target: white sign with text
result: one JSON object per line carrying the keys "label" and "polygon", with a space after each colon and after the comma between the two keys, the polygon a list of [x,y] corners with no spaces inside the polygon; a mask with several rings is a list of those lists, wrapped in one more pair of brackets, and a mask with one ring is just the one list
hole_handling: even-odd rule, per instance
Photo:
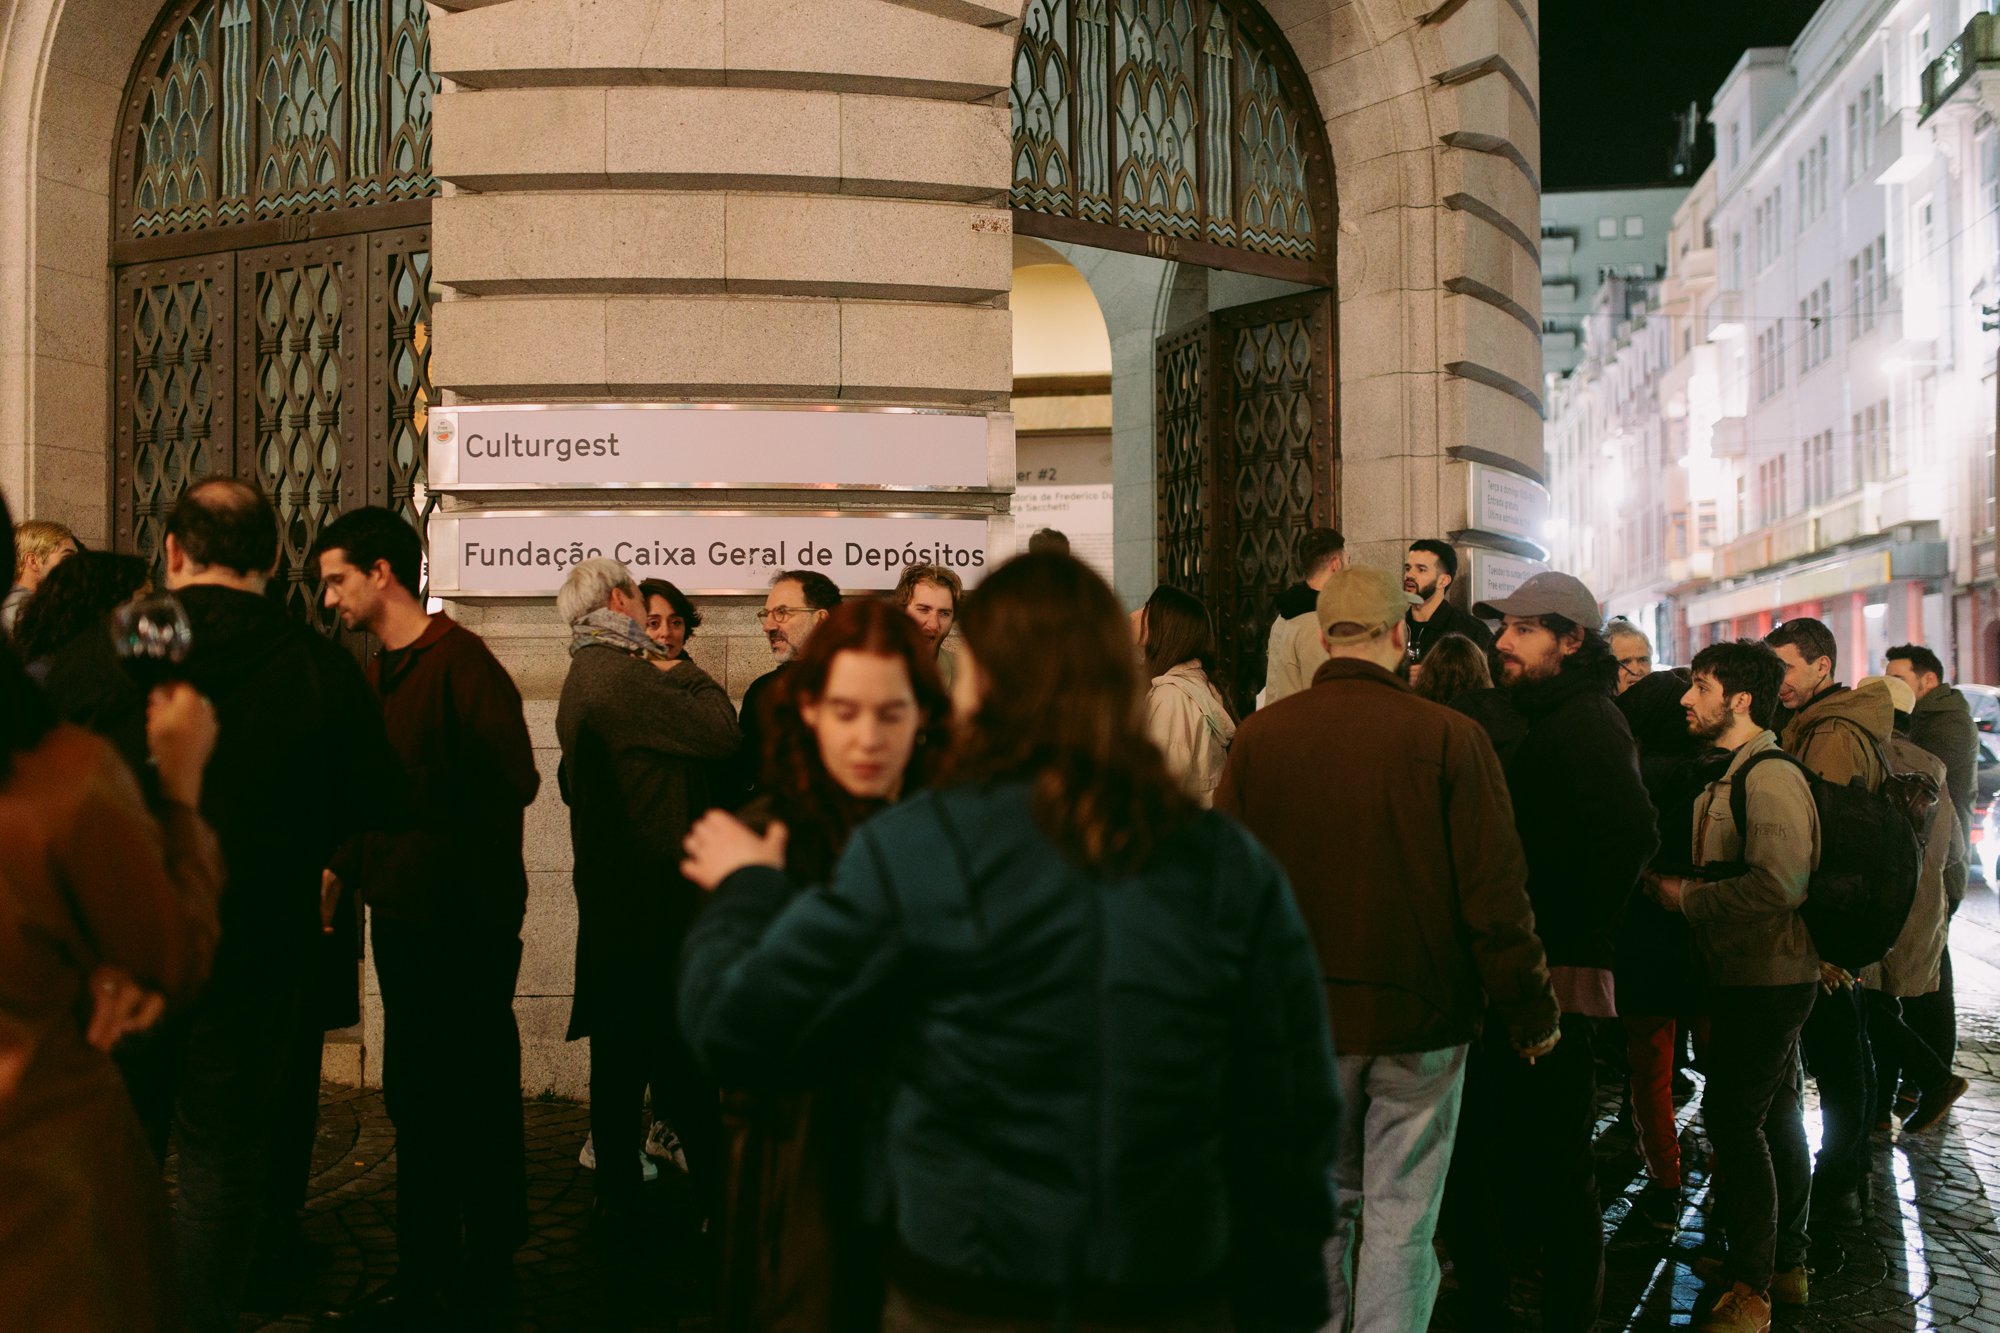
{"label": "white sign with text", "polygon": [[1529,578],[1547,569],[1546,563],[1474,546],[1465,550],[1465,557],[1470,563],[1471,606],[1507,597]]}
{"label": "white sign with text", "polygon": [[492,510],[433,515],[429,525],[431,592],[438,596],[550,596],[558,590],[571,567],[587,558],[607,557],[625,563],[637,579],[663,578],[693,596],[762,593],[780,570],[809,569],[824,573],[845,591],[879,591],[893,588],[906,564],[937,564],[956,572],[970,587],[1012,547],[1011,521],[1003,517],[821,513],[612,510]]}
{"label": "white sign with text", "polygon": [[1490,465],[1474,462],[1468,464],[1470,527],[1497,535],[1521,538],[1541,547],[1546,543],[1546,526],[1549,508],[1549,494],[1545,487],[1530,478]]}
{"label": "white sign with text", "polygon": [[432,408],[429,414],[429,487],[439,491],[614,487],[672,489],[783,487],[906,490],[963,490],[989,487],[994,432],[1009,432],[1011,417],[915,409],[677,403],[578,405],[485,405]]}

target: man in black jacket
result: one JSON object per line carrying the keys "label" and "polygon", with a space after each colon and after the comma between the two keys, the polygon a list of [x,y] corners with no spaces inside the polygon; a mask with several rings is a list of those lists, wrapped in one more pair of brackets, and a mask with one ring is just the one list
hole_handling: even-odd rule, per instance
{"label": "man in black jacket", "polygon": [[[1655,813],[1642,781],[1631,731],[1613,699],[1616,671],[1595,598],[1579,580],[1554,572],[1535,575],[1510,596],[1477,606],[1476,615],[1504,621],[1496,646],[1505,684],[1500,690],[1469,696],[1462,708],[1487,725],[1502,761],[1527,862],[1527,887],[1562,1016],[1562,1039],[1552,1056],[1528,1065],[1492,1036],[1473,1048],[1445,1218],[1468,1328],[1505,1327],[1509,1269],[1507,1247],[1495,1238],[1521,1234],[1541,1249],[1543,1328],[1568,1333],[1593,1327],[1602,1298],[1603,1246],[1592,1146],[1596,1093],[1591,1039],[1593,1020],[1614,1017],[1612,974],[1617,925],[1658,843]],[[1516,1188],[1521,1161],[1532,1162],[1538,1187],[1524,1194]]]}
{"label": "man in black jacket", "polygon": [[1478,616],[1455,605],[1449,598],[1459,570],[1458,554],[1448,542],[1424,538],[1413,543],[1405,554],[1403,587],[1406,593],[1420,600],[1406,614],[1408,657],[1413,666],[1420,663],[1433,644],[1453,632],[1469,638],[1491,658],[1495,644],[1492,632]]}
{"label": "man in black jacket", "polygon": [[[222,937],[209,984],[183,1021],[155,1048],[155,1067],[132,1088],[142,1115],[171,1112],[179,1159],[175,1223],[190,1323],[200,1333],[233,1330],[254,1246],[272,1115],[288,1042],[298,1025],[310,961],[322,930],[322,875],[339,846],[372,819],[401,807],[402,770],[387,741],[378,705],[352,658],[264,594],[280,553],[277,515],[261,493],[239,481],[211,478],[188,488],[166,523],[164,584],[182,603],[194,634],[185,677],[215,703],[221,734],[204,783],[203,812],[217,833],[229,871],[220,909]],[[47,684],[61,712],[108,735],[143,772],[145,692],[122,672],[108,636],[86,635],[57,659]]]}

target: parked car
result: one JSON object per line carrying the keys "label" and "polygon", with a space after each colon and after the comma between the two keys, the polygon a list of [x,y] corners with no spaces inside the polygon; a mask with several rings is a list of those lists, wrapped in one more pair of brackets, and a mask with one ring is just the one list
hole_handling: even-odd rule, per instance
{"label": "parked car", "polygon": [[1976,684],[1961,684],[1957,687],[1967,700],[1977,728],[1984,733],[2000,733],[2000,687]]}

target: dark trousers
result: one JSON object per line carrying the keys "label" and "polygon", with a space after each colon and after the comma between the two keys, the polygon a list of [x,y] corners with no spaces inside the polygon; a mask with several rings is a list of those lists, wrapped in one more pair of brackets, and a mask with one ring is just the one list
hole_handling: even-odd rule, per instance
{"label": "dark trousers", "polygon": [[1801,1044],[1807,1068],[1817,1084],[1822,1120],[1822,1144],[1813,1171],[1813,1191],[1822,1198],[1833,1198],[1857,1190],[1866,1171],[1868,1118],[1873,1109],[1874,1066],[1867,1039],[1866,1009],[1861,987],[1847,986],[1819,994],[1801,1031]]}
{"label": "dark trousers", "polygon": [[1866,992],[1869,1039],[1875,1070],[1872,1112],[1878,1119],[1891,1113],[1897,1090],[1903,1078],[1908,1077],[1923,1091],[1935,1090],[1950,1078],[1951,1069],[1907,1023],[1901,1000],[1877,991]]}
{"label": "dark trousers", "polygon": [[234,1333],[264,1203],[269,1130],[302,1000],[303,970],[268,952],[258,957],[225,956],[188,1018],[178,1069],[173,1136],[179,1159],[174,1222],[190,1326],[199,1333]]}
{"label": "dark trousers", "polygon": [[607,1207],[626,1207],[636,1201],[642,1181],[641,1154],[645,1134],[641,1114],[650,1085],[654,1115],[670,1124],[680,1139],[700,1208],[710,1218],[720,1217],[722,1132],[718,1089],[681,1037],[669,981],[663,998],[655,992],[644,1007],[634,1003],[601,1006],[590,1033],[590,1124],[596,1159],[595,1183],[598,1200]]}
{"label": "dark trousers", "polygon": [[302,1007],[282,1057],[283,1064],[273,1101],[267,1148],[267,1163],[258,1248],[260,1259],[282,1261],[303,1244],[302,1213],[311,1175],[312,1155],[317,1133],[321,1069],[325,1033],[309,1004]]}
{"label": "dark trousers", "polygon": [[[1519,1237],[1541,1250],[1543,1328],[1550,1333],[1575,1333],[1595,1325],[1603,1291],[1603,1236],[1593,1149],[1596,1090],[1591,1018],[1564,1014],[1558,1048],[1531,1065],[1514,1054],[1502,1023],[1489,1021],[1485,1036],[1471,1046],[1456,1144],[1447,1181],[1441,1229],[1452,1257],[1463,1326],[1481,1328],[1505,1327],[1511,1264],[1507,1238]],[[1533,1176],[1533,1188],[1522,1188],[1524,1168]]]}
{"label": "dark trousers", "polygon": [[[1706,1057],[1705,1121],[1715,1156],[1717,1211],[1728,1241],[1728,1276],[1760,1292],[1768,1292],[1775,1267],[1803,1264],[1807,1240],[1802,1222],[1814,1182],[1805,1134],[1797,1056],[1801,1032],[1815,1006],[1815,982],[1763,987],[1716,986],[1710,991],[1710,1032]],[[1780,1232],[1799,1253],[1777,1254]]]}
{"label": "dark trousers", "polygon": [[1938,989],[1925,995],[1906,999],[1902,1004],[1904,1020],[1913,1032],[1949,1067],[1955,1059],[1957,1044],[1957,1026],[1951,953],[1948,939],[1940,961],[1940,980]]}
{"label": "dark trousers", "polygon": [[399,1272],[414,1284],[444,1285],[462,1270],[477,1277],[506,1266],[527,1234],[526,1192],[520,1044],[513,1006],[522,943],[511,929],[403,922],[376,914],[371,933],[384,1010],[384,1089],[386,1105],[397,1131],[397,1231]]}

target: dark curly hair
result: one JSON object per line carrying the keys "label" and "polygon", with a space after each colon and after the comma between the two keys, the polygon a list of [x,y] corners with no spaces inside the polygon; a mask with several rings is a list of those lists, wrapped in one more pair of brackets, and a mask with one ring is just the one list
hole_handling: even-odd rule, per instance
{"label": "dark curly hair", "polygon": [[822,696],[835,659],[845,651],[902,659],[908,673],[920,716],[916,745],[902,784],[906,794],[929,783],[950,741],[950,703],[937,670],[934,653],[905,612],[887,600],[867,598],[843,601],[829,613],[775,684],[763,763],[764,785],[771,815],[786,822],[790,835],[788,863],[816,880],[826,876],[850,835],[881,803],[856,798],[841,788],[825,768],[817,735],[805,721],[800,706]]}
{"label": "dark curly hair", "polygon": [[15,647],[22,663],[33,663],[54,654],[134,595],[149,582],[147,564],[137,556],[82,550],[51,569],[23,608],[15,632]]}

